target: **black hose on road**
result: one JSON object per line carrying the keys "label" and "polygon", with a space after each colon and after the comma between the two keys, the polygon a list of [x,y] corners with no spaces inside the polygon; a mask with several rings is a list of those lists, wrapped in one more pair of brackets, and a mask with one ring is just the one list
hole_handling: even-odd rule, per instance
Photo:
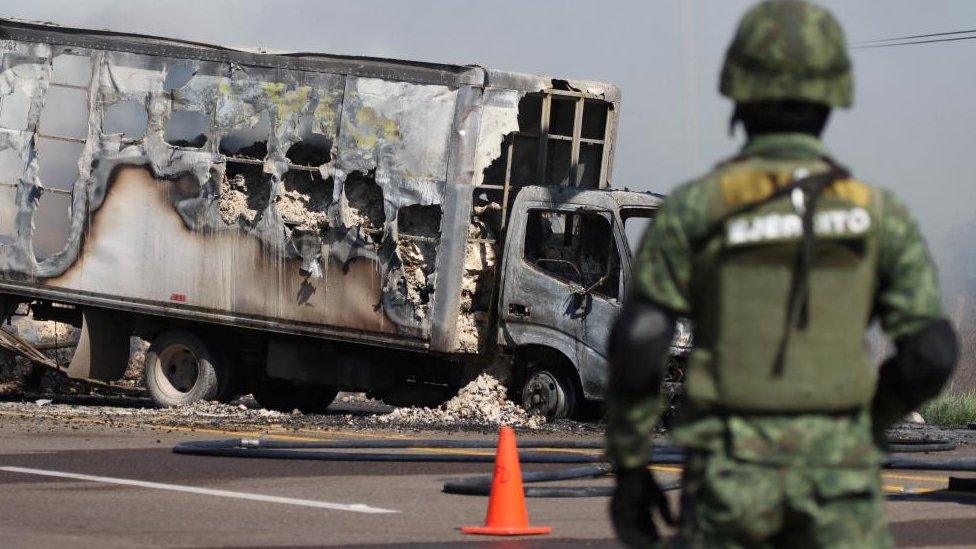
{"label": "black hose on road", "polygon": [[[179,454],[230,457],[289,459],[329,461],[400,462],[439,462],[494,463],[494,455],[457,453],[394,453],[327,451],[320,450],[377,449],[423,449],[444,450],[496,449],[496,442],[486,440],[395,440],[289,441],[262,439],[225,439],[221,440],[188,441],[180,443],[173,447],[173,452]],[[603,450],[603,445],[596,442],[558,441],[527,441],[518,443],[520,463],[577,464],[604,463],[606,459],[597,454],[568,453],[567,450]],[[651,456],[654,463],[682,463],[683,452],[679,447],[669,446],[656,448]],[[526,452],[527,448],[554,450],[547,452]]]}
{"label": "black hose on road", "polygon": [[[269,439],[224,439],[182,442],[173,447],[176,454],[224,457],[309,460],[347,462],[428,462],[451,463],[493,463],[494,455],[462,453],[349,452],[358,449],[388,449],[458,450],[495,449],[496,443],[490,440],[399,439],[395,440],[289,441]],[[606,462],[602,454],[570,453],[577,450],[603,450],[602,442],[560,441],[523,441],[518,443],[520,463],[571,464],[577,466],[547,471],[523,472],[523,483],[528,484],[599,477],[612,473],[612,465]],[[896,469],[958,471],[976,471],[976,459],[923,460],[889,457],[882,464],[883,468]],[[541,487],[525,486],[525,497],[602,497],[611,495],[614,488],[607,486]],[[447,480],[442,490],[447,493],[467,495],[488,495],[492,480],[490,475]],[[890,441],[889,450],[893,452],[927,452],[952,450],[957,446],[950,441],[926,439],[899,439]],[[684,450],[675,446],[655,447],[648,459],[649,464],[684,464]],[[665,491],[680,488],[679,480],[661,486]],[[544,449],[549,451],[525,451]]]}

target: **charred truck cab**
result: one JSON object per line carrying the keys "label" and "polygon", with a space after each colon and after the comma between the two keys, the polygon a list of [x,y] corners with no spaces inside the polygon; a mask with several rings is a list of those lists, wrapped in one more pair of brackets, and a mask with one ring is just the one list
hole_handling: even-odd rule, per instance
{"label": "charred truck cab", "polygon": [[144,380],[152,397],[163,406],[251,393],[267,408],[312,411],[327,407],[339,389],[367,391],[394,404],[435,402],[486,368],[506,379],[523,402],[552,416],[569,416],[584,399],[600,399],[605,384],[606,331],[626,289],[633,242],[627,239],[630,220],[649,220],[660,199],[654,195],[609,190],[620,96],[613,85],[491,70],[479,67],[302,53],[274,55],[155,37],[0,21],[0,313],[7,317],[27,306],[35,317],[73,323],[83,331],[67,372],[73,376],[112,381],[124,374],[130,335],[151,341]]}

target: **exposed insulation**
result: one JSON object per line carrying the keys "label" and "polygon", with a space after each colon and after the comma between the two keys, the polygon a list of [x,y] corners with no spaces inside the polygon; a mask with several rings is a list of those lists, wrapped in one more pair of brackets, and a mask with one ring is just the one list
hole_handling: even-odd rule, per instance
{"label": "exposed insulation", "polygon": [[221,219],[228,225],[237,223],[239,218],[243,217],[247,223],[253,223],[259,211],[248,207],[248,190],[244,176],[239,174],[230,179],[226,176],[222,179],[219,191],[218,208]]}
{"label": "exposed insulation", "polygon": [[407,206],[399,210],[397,224],[399,236],[397,243],[397,253],[402,264],[402,288],[407,300],[414,307],[414,316],[419,319],[427,318],[429,312],[431,298],[433,294],[437,244],[440,233],[441,211],[439,206]]}
{"label": "exposed insulation", "polygon": [[305,171],[289,171],[284,175],[283,180],[275,199],[276,208],[286,224],[292,225],[297,229],[311,233],[321,233],[329,224],[327,210],[333,201],[333,185],[331,180],[325,181],[317,174]]}
{"label": "exposed insulation", "polygon": [[[433,253],[431,246],[408,240],[401,240],[397,246],[397,252],[403,264],[403,289],[406,298],[414,307],[414,315],[419,319],[427,318],[429,310],[430,296],[433,290],[433,286],[431,276],[434,270]],[[427,247],[427,253],[422,252],[422,247]]]}
{"label": "exposed insulation", "polygon": [[364,177],[352,176],[344,182],[344,189],[347,207],[343,209],[343,223],[348,227],[360,227],[373,233],[383,228],[385,219],[383,190],[373,181]]}
{"label": "exposed insulation", "polygon": [[457,349],[462,352],[478,352],[481,344],[485,341],[489,326],[489,313],[497,260],[493,243],[482,241],[493,239],[493,232],[487,220],[496,212],[501,210],[497,203],[474,207],[475,216],[469,228],[469,242],[467,243],[461,292],[460,309],[457,326]]}

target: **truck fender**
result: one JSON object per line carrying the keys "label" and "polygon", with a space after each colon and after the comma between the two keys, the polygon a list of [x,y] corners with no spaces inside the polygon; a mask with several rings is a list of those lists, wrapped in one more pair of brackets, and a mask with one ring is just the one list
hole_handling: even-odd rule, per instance
{"label": "truck fender", "polygon": [[608,376],[606,358],[588,346],[560,332],[543,326],[533,325],[507,325],[505,331],[505,338],[514,348],[539,347],[552,349],[562,354],[577,372],[584,397],[588,399],[602,399],[605,392]]}

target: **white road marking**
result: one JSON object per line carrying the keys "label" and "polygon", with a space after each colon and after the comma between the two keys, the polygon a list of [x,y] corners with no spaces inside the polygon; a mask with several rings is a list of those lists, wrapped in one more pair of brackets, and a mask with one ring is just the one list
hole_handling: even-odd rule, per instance
{"label": "white road marking", "polygon": [[110,477],[98,476],[57,471],[21,467],[3,466],[0,471],[37,475],[129,486],[231,498],[311,507],[372,514],[391,513],[397,513],[400,511],[373,507],[363,504],[346,504],[304,499],[205,488]]}

